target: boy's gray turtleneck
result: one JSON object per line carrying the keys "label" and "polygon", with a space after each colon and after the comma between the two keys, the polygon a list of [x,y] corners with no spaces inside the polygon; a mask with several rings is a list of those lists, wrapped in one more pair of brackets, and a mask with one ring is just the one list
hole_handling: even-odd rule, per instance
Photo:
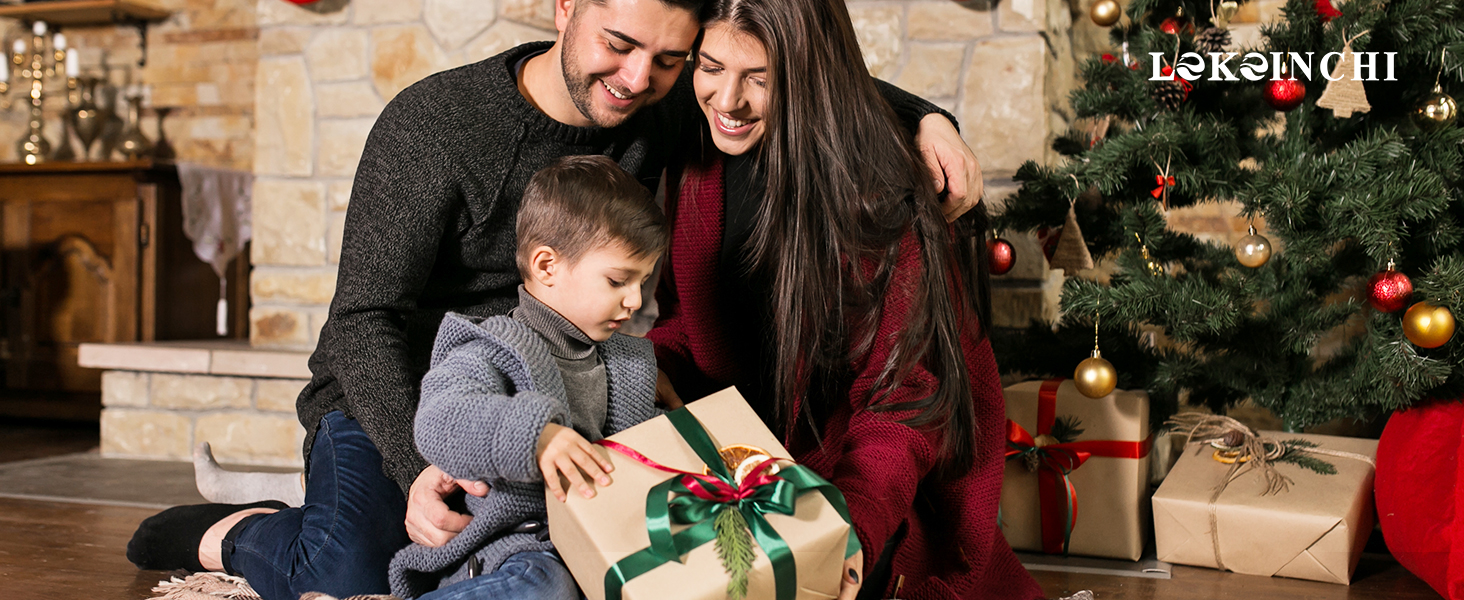
{"label": "boy's gray turtleneck", "polygon": [[566,392],[573,423],[577,432],[591,442],[601,439],[607,412],[607,383],[605,367],[598,345],[576,326],[550,307],[541,302],[520,285],[518,289],[519,305],[509,313],[509,317],[533,329],[544,341],[559,367]]}

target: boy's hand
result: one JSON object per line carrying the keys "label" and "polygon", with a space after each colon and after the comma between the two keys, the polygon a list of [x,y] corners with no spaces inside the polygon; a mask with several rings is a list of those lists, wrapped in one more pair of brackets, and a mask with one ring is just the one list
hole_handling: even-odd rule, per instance
{"label": "boy's hand", "polygon": [[547,489],[561,502],[566,501],[565,490],[560,483],[560,473],[568,480],[570,487],[576,487],[584,498],[591,498],[596,494],[586,481],[581,471],[602,486],[609,486],[612,480],[605,474],[614,469],[610,462],[599,455],[588,441],[572,429],[551,423],[546,425],[539,439],[536,452],[536,459],[543,475]]}

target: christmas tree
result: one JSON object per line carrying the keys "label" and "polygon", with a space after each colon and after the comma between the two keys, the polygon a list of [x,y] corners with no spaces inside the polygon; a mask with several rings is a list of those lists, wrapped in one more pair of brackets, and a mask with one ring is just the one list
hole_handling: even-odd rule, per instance
{"label": "christmas tree", "polygon": [[[1111,0],[1097,0],[1090,15],[1099,25],[1110,25],[1114,51],[1080,65],[1084,85],[1070,97],[1075,113],[1098,126],[1071,131],[1053,144],[1065,160],[1049,167],[1029,162],[1014,176],[1022,186],[993,221],[998,232],[1058,232],[1058,249],[1081,240],[1106,276],[1077,277],[1071,252],[1053,254],[1053,268],[1068,265],[1059,323],[992,335],[1003,371],[1069,377],[1097,343],[1116,371],[1119,388],[1148,390],[1158,413],[1172,412],[1180,400],[1221,411],[1247,398],[1272,411],[1293,431],[1339,417],[1366,417],[1433,399],[1464,399],[1464,336],[1452,336],[1452,318],[1464,311],[1464,133],[1452,97],[1464,91],[1464,6],[1453,0],[1352,0],[1335,8],[1329,0],[1289,0],[1282,19],[1263,27],[1259,47],[1236,48],[1226,26],[1238,5],[1166,0],[1133,0],[1122,10]],[[1165,221],[1170,210],[1207,202],[1237,202],[1258,231],[1233,248],[1175,231]]]}

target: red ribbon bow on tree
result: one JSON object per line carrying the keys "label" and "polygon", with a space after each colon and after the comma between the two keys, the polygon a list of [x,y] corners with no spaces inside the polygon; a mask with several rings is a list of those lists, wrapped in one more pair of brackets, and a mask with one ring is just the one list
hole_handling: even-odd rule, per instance
{"label": "red ribbon bow on tree", "polygon": [[1157,199],[1163,195],[1166,187],[1170,187],[1175,185],[1175,178],[1172,176],[1166,177],[1162,175],[1156,175],[1156,184],[1160,186],[1151,191],[1152,196]]}
{"label": "red ribbon bow on tree", "polygon": [[[1034,453],[1039,459],[1039,494],[1043,552],[1050,554],[1066,554],[1077,517],[1077,493],[1068,476],[1092,457],[1140,459],[1148,455],[1152,444],[1152,436],[1141,441],[1116,441],[1102,440],[1039,444],[1031,433],[1008,418],[1006,460]],[[1056,396],[1063,379],[1058,377],[1044,382],[1039,392],[1037,436],[1051,438],[1050,433],[1056,420]]]}

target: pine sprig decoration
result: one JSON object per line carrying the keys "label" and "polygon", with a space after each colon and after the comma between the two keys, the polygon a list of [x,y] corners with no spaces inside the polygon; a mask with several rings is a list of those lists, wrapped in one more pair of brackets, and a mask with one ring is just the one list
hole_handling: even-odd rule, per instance
{"label": "pine sprig decoration", "polygon": [[1051,435],[1061,443],[1070,443],[1078,440],[1085,430],[1081,428],[1081,421],[1075,417],[1069,416],[1060,416],[1056,418],[1051,431]]}
{"label": "pine sprig decoration", "polygon": [[1299,439],[1293,439],[1282,442],[1286,449],[1286,453],[1274,460],[1296,465],[1321,475],[1333,475],[1337,473],[1335,466],[1308,453],[1303,449],[1316,448],[1318,444]]}
{"label": "pine sprig decoration", "polygon": [[718,555],[729,578],[727,592],[729,600],[743,600],[747,594],[749,582],[749,574],[756,555],[751,533],[745,518],[739,510],[729,506],[720,511],[715,518],[713,526],[716,533],[715,544]]}

